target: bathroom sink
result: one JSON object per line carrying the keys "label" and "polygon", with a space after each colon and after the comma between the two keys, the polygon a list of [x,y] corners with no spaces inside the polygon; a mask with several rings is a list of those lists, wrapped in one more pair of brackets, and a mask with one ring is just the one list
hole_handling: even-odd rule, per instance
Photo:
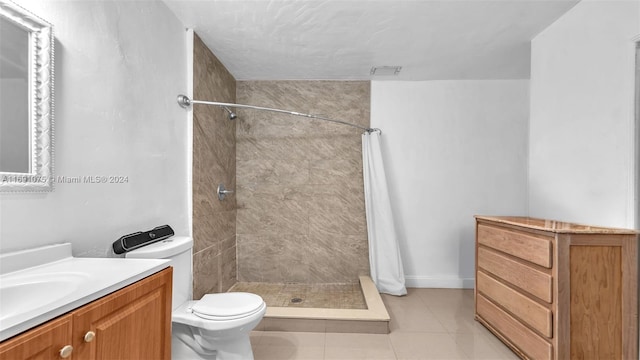
{"label": "bathroom sink", "polygon": [[140,280],[169,266],[168,260],[109,258],[81,258],[72,256],[71,244],[65,243],[0,254],[0,341],[36,326]]}
{"label": "bathroom sink", "polygon": [[31,274],[12,276],[0,276],[0,322],[6,321],[25,312],[28,312],[54,302],[58,301],[74,292],[90,279],[89,275],[81,273],[60,272],[60,273]]}

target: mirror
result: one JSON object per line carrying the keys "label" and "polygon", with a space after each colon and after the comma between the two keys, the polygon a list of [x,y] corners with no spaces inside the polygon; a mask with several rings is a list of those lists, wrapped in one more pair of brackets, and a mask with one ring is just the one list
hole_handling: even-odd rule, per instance
{"label": "mirror", "polygon": [[53,29],[49,23],[8,0],[0,0],[0,191],[51,191],[53,187],[53,83]]}

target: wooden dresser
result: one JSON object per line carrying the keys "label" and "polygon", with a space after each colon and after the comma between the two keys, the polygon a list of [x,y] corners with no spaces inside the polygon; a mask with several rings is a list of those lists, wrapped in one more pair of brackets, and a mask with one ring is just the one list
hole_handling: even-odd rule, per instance
{"label": "wooden dresser", "polygon": [[475,318],[523,358],[538,359],[638,359],[638,233],[632,230],[597,227],[523,217],[494,217],[476,216],[476,263]]}

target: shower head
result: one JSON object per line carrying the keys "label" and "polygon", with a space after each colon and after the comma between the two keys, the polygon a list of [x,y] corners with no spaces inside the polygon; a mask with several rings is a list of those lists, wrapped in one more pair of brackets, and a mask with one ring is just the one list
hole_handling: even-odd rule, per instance
{"label": "shower head", "polygon": [[222,107],[228,112],[228,114],[229,120],[233,120],[237,118],[237,115],[227,107],[225,106]]}

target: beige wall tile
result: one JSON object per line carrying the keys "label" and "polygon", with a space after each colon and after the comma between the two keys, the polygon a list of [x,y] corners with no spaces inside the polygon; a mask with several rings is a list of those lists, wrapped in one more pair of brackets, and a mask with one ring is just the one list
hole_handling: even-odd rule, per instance
{"label": "beige wall tile", "polygon": [[[237,161],[237,177],[242,179],[242,184],[257,184],[292,185],[306,184],[310,183],[310,165],[308,160],[303,160],[294,162],[284,159],[280,160],[276,159],[253,159]],[[247,187],[248,189],[256,187]]]}
{"label": "beige wall tile", "polygon": [[193,261],[194,274],[198,274],[194,278],[193,298],[197,300],[207,293],[213,293],[218,291],[219,287],[218,266],[219,257],[217,254],[217,250],[213,247],[211,247],[194,254]]}
{"label": "beige wall tile", "polygon": [[250,235],[238,234],[238,281],[274,282],[305,282],[309,275],[309,262],[313,260],[313,254],[309,252],[307,236],[294,234],[274,235]]}
{"label": "beige wall tile", "polygon": [[[236,248],[237,247],[233,246],[221,252],[220,257],[220,292],[225,292],[231,288],[235,284],[237,280],[236,252]],[[235,240],[235,236],[231,237]]]}
{"label": "beige wall tile", "polygon": [[[236,129],[236,148],[238,207],[236,224],[238,251],[238,278],[242,281],[294,282],[358,282],[358,274],[368,274],[368,253],[362,177],[361,130],[320,121],[279,114],[246,110],[239,113],[238,125]],[[359,81],[242,81],[237,83],[237,101],[241,103],[321,115],[368,126],[370,114],[370,83]]]}
{"label": "beige wall tile", "polygon": [[[194,120],[193,167],[193,225],[194,247],[194,298],[198,299],[206,293],[225,291],[236,282],[236,269],[235,240],[236,228],[236,207],[235,196],[229,196],[223,201],[219,201],[215,192],[219,183],[223,183],[227,189],[235,190],[236,156],[235,121],[229,121],[227,114],[222,108],[211,106],[193,105]],[[194,99],[235,103],[236,81],[220,62],[196,35],[194,41]]]}

